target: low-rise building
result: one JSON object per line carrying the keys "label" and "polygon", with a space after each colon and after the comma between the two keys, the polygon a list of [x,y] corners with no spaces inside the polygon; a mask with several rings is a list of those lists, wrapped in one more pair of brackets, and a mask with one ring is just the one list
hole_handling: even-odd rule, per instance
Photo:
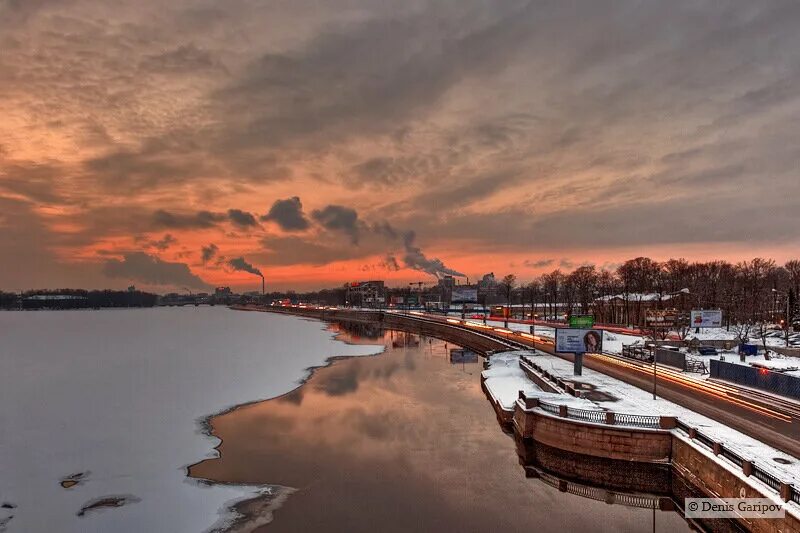
{"label": "low-rise building", "polygon": [[352,282],[345,285],[346,293],[346,304],[352,306],[378,308],[385,307],[386,303],[386,290],[384,281],[380,280],[372,280],[370,281],[364,281]]}

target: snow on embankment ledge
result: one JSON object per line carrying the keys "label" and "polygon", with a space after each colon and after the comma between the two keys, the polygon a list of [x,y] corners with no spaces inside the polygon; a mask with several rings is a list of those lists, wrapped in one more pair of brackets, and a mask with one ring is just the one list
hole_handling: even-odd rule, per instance
{"label": "snow on embankment ledge", "polygon": [[515,402],[519,397],[519,392],[523,391],[527,397],[535,397],[543,400],[578,408],[595,410],[600,409],[590,401],[564,394],[545,392],[529,379],[519,365],[521,355],[533,355],[534,351],[524,350],[497,353],[489,358],[489,369],[482,371],[484,384],[490,396],[505,410],[513,410]]}

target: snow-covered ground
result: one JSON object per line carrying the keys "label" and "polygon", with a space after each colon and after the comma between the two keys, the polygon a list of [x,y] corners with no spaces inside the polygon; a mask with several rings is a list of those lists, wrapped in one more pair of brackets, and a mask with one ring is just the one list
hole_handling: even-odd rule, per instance
{"label": "snow-covered ground", "polygon": [[[554,328],[548,326],[536,325],[535,328],[535,334],[538,336],[553,338],[555,334]],[[525,324],[510,322],[509,321],[507,329],[514,331],[519,331],[528,333],[532,330],[530,324]],[[492,320],[487,320],[487,325],[500,328],[504,328],[504,321]],[[471,320],[477,322],[483,322],[476,320]]]}
{"label": "snow-covered ground", "polygon": [[[139,310],[0,312],[0,530],[5,519],[8,532],[195,532],[207,530],[222,519],[230,503],[273,488],[209,485],[186,479],[186,466],[216,454],[217,440],[202,433],[201,419],[242,403],[274,397],[294,389],[309,373],[309,367],[320,365],[334,355],[367,355],[381,352],[382,346],[349,345],[335,340],[322,324],[294,317],[260,313],[235,312],[221,307],[189,307]],[[88,503],[107,496],[128,497],[129,504],[116,508],[87,512],[82,518],[76,514]],[[63,477],[84,474],[77,485],[66,490],[59,484]]]}
{"label": "snow-covered ground", "polygon": [[[725,328],[704,328],[697,332],[691,330],[687,335],[687,340],[696,338],[700,340],[737,340],[739,333],[739,327],[733,327],[729,330]],[[780,330],[770,330],[766,335],[766,345],[772,347],[786,347],[785,331]],[[794,332],[789,334],[789,348],[800,348],[800,332]],[[762,340],[759,336],[756,329],[752,329],[748,333],[750,344],[763,345]]]}
{"label": "snow-covered ground", "polygon": [[640,344],[644,344],[647,340],[640,336],[617,333],[613,333],[608,331],[604,331],[603,342],[603,351],[608,353],[621,354],[623,345]]}
{"label": "snow-covered ground", "polygon": [[[719,348],[718,355],[710,356],[703,356],[692,352],[690,357],[706,363],[706,369],[710,368],[709,360],[723,358],[728,362],[739,364],[760,366],[800,377],[800,357],[785,356],[773,353],[769,361],[765,360],[763,352],[756,356],[748,356],[745,362],[741,362],[737,351],[725,351]],[[651,340],[642,336],[618,333],[604,330],[603,349],[605,353],[621,355],[623,345],[645,344]],[[705,340],[729,340],[737,338],[733,331],[728,332],[723,328],[701,329],[699,334],[691,333]],[[551,338],[555,337],[555,331],[552,327],[536,325],[536,336]],[[530,332],[530,325],[517,323],[509,322],[507,329],[513,331]],[[504,321],[498,320],[487,320],[486,324],[493,327],[505,329]],[[695,374],[687,373],[687,376],[702,380],[707,378],[708,374]],[[467,323],[482,324],[482,320],[474,319],[467,319]],[[751,339],[751,343],[760,344],[760,340]],[[685,348],[681,351],[688,352]],[[782,332],[772,332],[777,334]],[[798,370],[793,370],[796,366]]]}
{"label": "snow-covered ground", "polygon": [[544,392],[528,378],[519,365],[520,356],[533,354],[533,350],[504,352],[491,356],[489,363],[489,369],[483,371],[482,375],[485,379],[485,384],[504,409],[512,409],[519,396],[519,391],[524,391],[528,397],[536,397],[546,401],[587,409],[599,409],[596,405],[589,401],[564,394]]}
{"label": "snow-covered ground", "polygon": [[[603,346],[603,351],[617,354],[621,353],[623,344],[645,343],[645,338],[638,336],[604,331]],[[552,339],[555,335],[555,329],[551,327],[545,326],[537,325],[535,329],[535,335]],[[517,323],[509,322],[508,329],[514,331],[530,332],[530,325]],[[487,325],[502,328],[504,327],[504,322],[495,320],[487,320]]]}
{"label": "snow-covered ground", "polygon": [[[652,393],[638,388],[603,374],[584,367],[581,378],[573,376],[573,363],[538,351],[535,360],[538,365],[552,374],[568,381],[575,380],[592,385],[597,389],[613,397],[613,401],[594,401],[595,404],[605,409],[620,413],[676,416],[686,423],[693,426],[737,452],[744,457],[753,459],[756,464],[773,473],[780,479],[787,481],[800,481],[800,460],[773,448],[753,438],[702,415],[661,398],[653,400]],[[786,461],[790,464],[783,464],[778,461]]]}

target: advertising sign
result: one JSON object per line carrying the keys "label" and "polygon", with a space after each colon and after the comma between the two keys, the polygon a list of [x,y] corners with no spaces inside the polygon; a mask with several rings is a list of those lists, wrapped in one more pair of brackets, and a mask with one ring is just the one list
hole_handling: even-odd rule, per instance
{"label": "advertising sign", "polygon": [[556,328],[556,336],[555,351],[559,353],[602,353],[602,347],[603,331],[598,329],[578,328]]}
{"label": "advertising sign", "polygon": [[451,303],[477,303],[478,299],[477,288],[470,288],[454,287],[452,290]]}
{"label": "advertising sign", "polygon": [[691,327],[700,328],[718,328],[722,327],[722,310],[691,310]]}
{"label": "advertising sign", "polygon": [[592,328],[594,325],[594,316],[590,315],[571,315],[569,318],[569,326],[572,328]]}
{"label": "advertising sign", "polygon": [[652,309],[646,311],[645,322],[647,327],[656,328],[672,328],[678,326],[679,316],[678,310],[656,310]]}

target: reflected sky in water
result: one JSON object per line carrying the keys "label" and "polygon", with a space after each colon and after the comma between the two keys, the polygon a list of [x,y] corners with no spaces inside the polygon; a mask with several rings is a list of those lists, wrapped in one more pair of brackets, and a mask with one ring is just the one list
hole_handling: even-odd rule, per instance
{"label": "reflected sky in water", "polygon": [[[503,433],[479,385],[481,364],[450,364],[444,342],[423,338],[417,346],[403,347],[405,335],[388,331],[382,339],[388,346],[386,353],[375,357],[338,360],[331,366],[317,370],[306,385],[280,398],[239,408],[212,420],[215,432],[223,441],[220,458],[207,461],[193,468],[192,474],[224,481],[280,484],[298,489],[276,513],[275,518],[263,531],[333,530],[338,531],[653,531],[653,512],[593,501],[566,494],[535,479],[526,479],[517,457],[512,437]],[[655,512],[655,531],[686,531],[688,526],[677,513]],[[366,337],[356,338],[345,332],[348,342],[376,342]]]}

